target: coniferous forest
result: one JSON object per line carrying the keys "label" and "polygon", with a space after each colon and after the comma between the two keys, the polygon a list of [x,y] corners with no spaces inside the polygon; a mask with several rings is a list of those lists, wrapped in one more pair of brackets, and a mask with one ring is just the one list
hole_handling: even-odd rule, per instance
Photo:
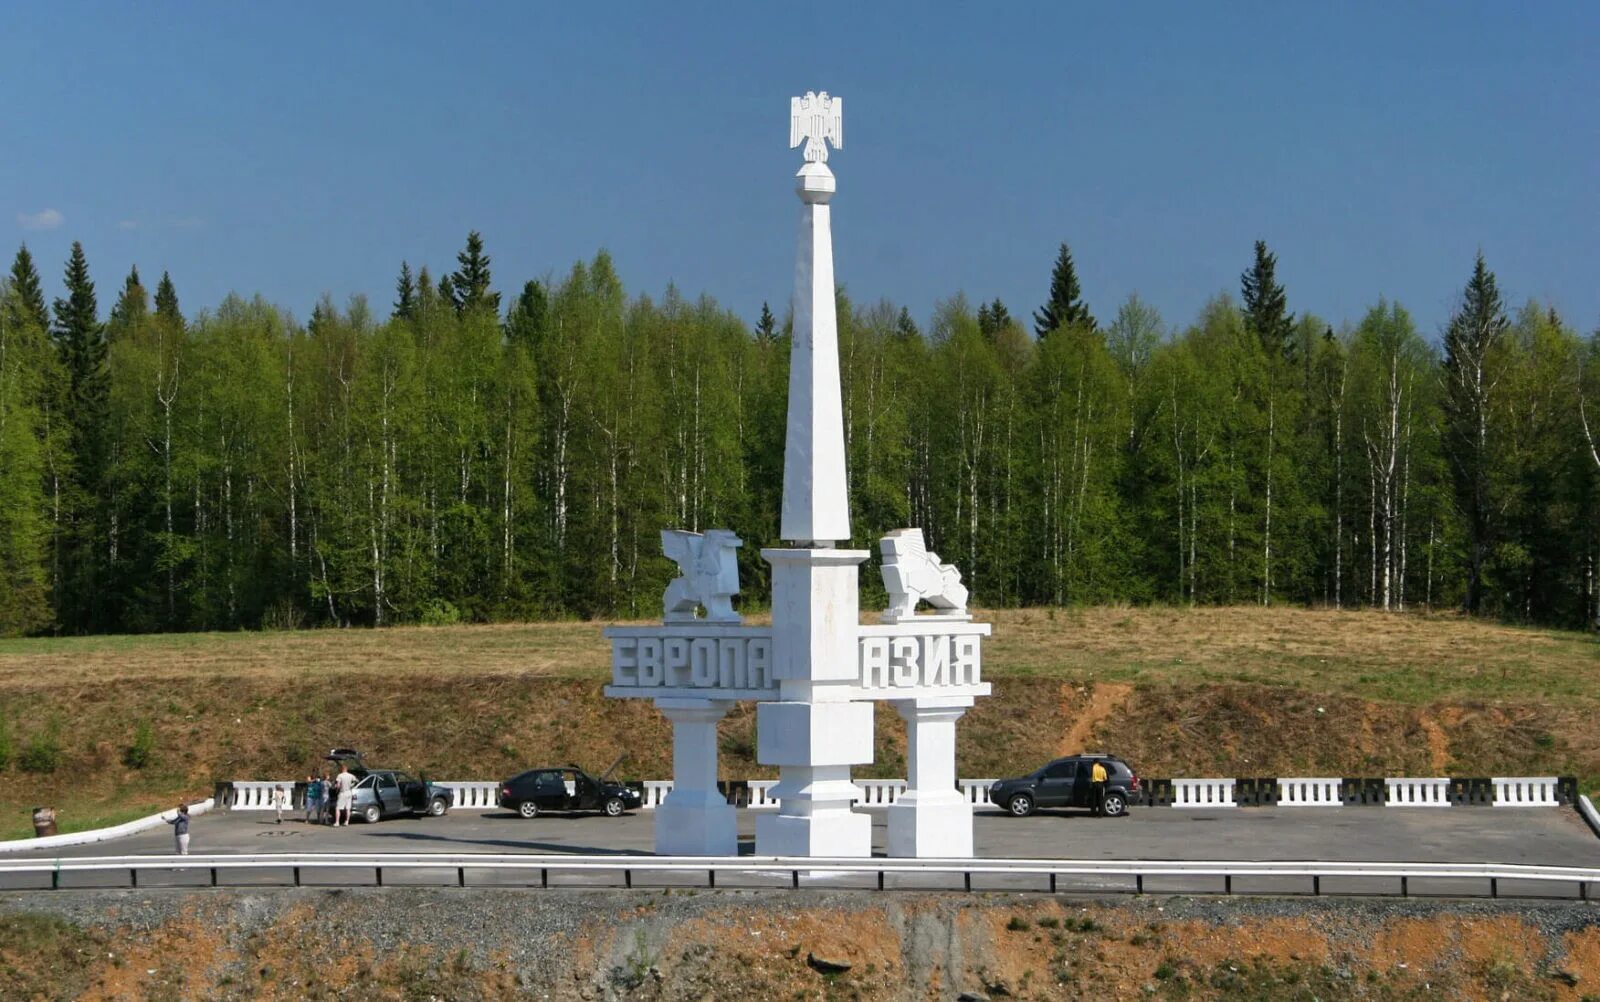
{"label": "coniferous forest", "polygon": [[[0,289],[0,634],[36,634],[421,623],[560,616],[653,617],[673,566],[660,556],[658,529],[728,527],[739,532],[746,605],[764,602],[768,586],[759,547],[773,543],[778,523],[788,359],[786,322],[766,308],[752,325],[706,297],[630,295],[604,252],[555,280],[526,282],[502,300],[476,232],[447,275],[401,265],[392,304],[322,301],[304,323],[257,297],[186,313],[169,275],[97,282],[76,243],[54,298],[24,245]],[[1135,296],[1119,304],[1087,303],[1065,244],[1024,320],[1001,302],[942,301],[923,330],[903,305],[837,296],[855,545],[868,548],[888,529],[915,524],[986,605],[1122,602],[1449,609],[1519,621],[1586,628],[1600,618],[1600,426],[1600,333],[1584,337],[1545,304],[1508,305],[1484,259],[1462,262],[1462,284],[1445,332],[1420,332],[1401,303],[1377,300],[1354,328],[1337,329],[1296,305],[1259,242],[1236,290],[1220,294],[1192,318],[1164,318]]]}

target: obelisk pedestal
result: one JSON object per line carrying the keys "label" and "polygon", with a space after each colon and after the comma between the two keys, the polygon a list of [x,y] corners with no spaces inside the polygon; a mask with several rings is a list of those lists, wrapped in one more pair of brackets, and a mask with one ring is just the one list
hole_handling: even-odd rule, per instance
{"label": "obelisk pedestal", "polygon": [[757,818],[756,845],[758,855],[789,856],[865,857],[871,855],[871,818],[851,809],[857,790],[850,778],[850,766],[873,761],[873,709],[870,703],[850,702],[857,676],[858,566],[870,556],[865,550],[773,548],[761,551],[772,567],[774,677],[779,680],[781,701],[757,704],[758,762],[780,766],[780,779],[771,794],[779,800],[777,811]]}

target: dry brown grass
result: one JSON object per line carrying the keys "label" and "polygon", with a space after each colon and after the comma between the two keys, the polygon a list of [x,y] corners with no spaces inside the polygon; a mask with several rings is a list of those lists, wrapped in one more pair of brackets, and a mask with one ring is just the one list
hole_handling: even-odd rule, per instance
{"label": "dry brown grass", "polygon": [[[1458,698],[1558,698],[1600,703],[1600,644],[1589,634],[1508,626],[1452,616],[1248,607],[1188,608],[989,609],[980,615],[995,625],[984,659],[991,679],[1036,676],[1152,682],[1239,682],[1297,687],[1408,702]],[[601,680],[608,672],[608,651],[598,622],[558,622],[440,627],[0,640],[0,691],[121,681],[288,680],[490,676]]]}
{"label": "dry brown grass", "polygon": [[1455,616],[1250,607],[1184,608],[1099,608],[1062,610],[1044,609],[1010,610],[994,613],[995,633],[985,650],[988,668],[995,677],[1036,675],[1162,683],[1235,682],[1287,686],[1407,702],[1470,698],[1552,698],[1600,702],[1600,644],[1589,634],[1508,626]]}

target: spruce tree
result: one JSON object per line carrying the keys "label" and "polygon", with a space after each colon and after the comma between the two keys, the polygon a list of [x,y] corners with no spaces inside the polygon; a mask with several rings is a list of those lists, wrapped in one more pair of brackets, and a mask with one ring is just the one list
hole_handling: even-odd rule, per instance
{"label": "spruce tree", "polygon": [[7,302],[7,307],[14,315],[14,322],[26,322],[32,324],[41,334],[50,330],[49,316],[39,274],[25,243],[19,247],[10,272],[10,283],[13,296]]}
{"label": "spruce tree", "polygon": [[466,247],[457,256],[459,267],[449,278],[452,291],[452,300],[458,314],[463,314],[482,308],[498,313],[500,302],[499,294],[490,291],[491,277],[489,257],[484,251],[481,235],[475,230],[468,233]]}
{"label": "spruce tree", "polygon": [[65,543],[62,584],[66,593],[57,610],[63,626],[74,632],[101,628],[98,612],[106,598],[99,587],[101,487],[106,476],[109,409],[109,376],[106,365],[107,347],[104,328],[99,321],[96,294],[81,243],[74,242],[65,271],[66,298],[53,302],[56,321],[53,337],[66,374],[70,447],[73,463],[69,501],[73,510],[70,538]]}
{"label": "spruce tree", "polygon": [[1257,240],[1254,246],[1254,260],[1251,268],[1241,274],[1241,290],[1246,327],[1257,337],[1268,357],[1293,361],[1296,354],[1293,315],[1287,312],[1285,289],[1275,278],[1276,256],[1268,251],[1265,241]]}
{"label": "spruce tree", "polygon": [[895,330],[896,337],[904,341],[914,340],[920,337],[920,332],[918,328],[906,307],[902,307],[896,319]]}
{"label": "spruce tree", "polygon": [[111,336],[131,330],[149,315],[149,304],[148,295],[140,280],[136,264],[130,272],[109,317],[108,326],[108,341]]}
{"label": "spruce tree", "polygon": [[1464,601],[1465,611],[1472,615],[1480,612],[1484,591],[1484,567],[1493,544],[1493,501],[1490,496],[1492,466],[1491,441],[1492,391],[1497,381],[1492,354],[1510,326],[1494,279],[1480,250],[1459,307],[1454,311],[1445,335],[1443,448],[1450,469],[1457,506],[1465,521],[1468,549],[1468,576]]}
{"label": "spruce tree", "polygon": [[1062,242],[1052,273],[1048,301],[1034,315],[1036,334],[1042,338],[1057,329],[1070,325],[1078,325],[1093,329],[1097,325],[1083,300],[1073,260],[1067,244]]}
{"label": "spruce tree", "polygon": [[396,319],[410,319],[414,315],[416,303],[416,285],[408,262],[403,261],[401,271],[396,283],[396,299],[393,305],[392,317]]}
{"label": "spruce tree", "polygon": [[1007,308],[1000,299],[996,298],[991,304],[980,304],[978,312],[978,321],[980,332],[987,338],[992,340],[1012,324],[1012,319]]}
{"label": "spruce tree", "polygon": [[761,315],[756,326],[756,338],[759,343],[769,343],[776,339],[776,322],[768,304],[765,300],[762,305]]}
{"label": "spruce tree", "polygon": [[106,344],[103,329],[98,319],[97,298],[81,243],[74,241],[65,272],[66,298],[54,301],[56,324],[53,334],[58,351],[67,370],[76,426],[75,452],[81,463],[91,461],[97,447],[98,423],[103,419],[108,387],[106,369]]}
{"label": "spruce tree", "polygon": [[174,324],[180,331],[184,325],[184,319],[181,313],[175,287],[168,273],[164,271],[158,285],[154,300],[156,317]]}
{"label": "spruce tree", "polygon": [[543,338],[548,322],[548,296],[542,284],[536,280],[529,280],[525,284],[521,293],[508,314],[506,325],[507,336],[511,341],[525,345],[530,349],[535,348]]}

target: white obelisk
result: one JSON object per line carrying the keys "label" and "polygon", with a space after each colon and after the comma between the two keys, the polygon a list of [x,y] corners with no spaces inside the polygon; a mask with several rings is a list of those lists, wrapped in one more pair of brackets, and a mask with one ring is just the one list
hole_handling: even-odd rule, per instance
{"label": "white obelisk", "polygon": [[797,175],[797,191],[802,203],[797,262],[780,537],[792,547],[763,549],[762,555],[772,566],[773,664],[781,701],[758,703],[758,762],[779,766],[780,780],[772,792],[781,806],[757,819],[757,855],[860,857],[871,855],[871,818],[850,809],[857,791],[850,778],[851,765],[872,762],[873,706],[849,700],[858,679],[858,568],[869,556],[868,551],[834,549],[834,543],[850,539],[829,204],[836,186],[827,164],[827,143],[842,146],[842,100],[810,92],[791,102],[791,148],[805,142],[805,163]]}

